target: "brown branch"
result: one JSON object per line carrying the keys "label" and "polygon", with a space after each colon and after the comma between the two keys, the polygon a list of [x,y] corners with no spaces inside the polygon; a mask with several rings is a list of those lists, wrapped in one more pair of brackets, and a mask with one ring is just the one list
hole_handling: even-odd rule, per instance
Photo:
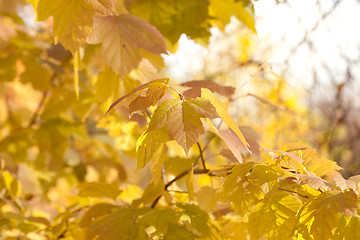
{"label": "brown branch", "polygon": [[205,158],[204,160],[203,152],[201,146],[199,142],[197,142],[197,145],[200,153],[200,157],[202,164],[204,170],[207,170],[205,163]]}
{"label": "brown branch", "polygon": [[[203,153],[208,147],[210,143],[214,138],[217,135],[213,134],[210,138],[207,143],[201,151],[199,156],[196,159],[193,164],[191,168],[185,170],[178,175],[176,176],[170,181],[166,184],[165,185],[165,191],[167,191],[170,186],[177,181],[186,176],[189,172],[193,170],[194,172],[194,174],[207,174],[209,173],[209,170],[205,168],[203,169],[194,169],[196,166],[198,161],[202,156],[203,158]],[[155,208],[155,207],[162,196],[162,194],[155,199],[151,205],[151,208]],[[203,163],[205,163],[205,161],[206,160],[202,159]],[[203,171],[200,173],[199,170]],[[211,176],[215,176],[217,175],[213,175]],[[219,127],[221,124],[220,122],[220,124]]]}

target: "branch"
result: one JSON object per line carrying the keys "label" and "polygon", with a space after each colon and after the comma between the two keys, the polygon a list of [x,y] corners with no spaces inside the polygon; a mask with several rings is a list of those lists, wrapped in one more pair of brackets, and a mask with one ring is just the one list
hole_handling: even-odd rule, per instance
{"label": "branch", "polygon": [[49,96],[50,90],[47,90],[43,92],[42,97],[37,107],[37,108],[34,113],[28,125],[28,128],[31,128],[36,122],[45,104],[46,98]]}
{"label": "branch", "polygon": [[204,160],[203,152],[201,146],[199,142],[197,142],[197,145],[199,149],[200,155],[200,157],[202,164],[204,170],[207,170],[205,163],[205,158]]}

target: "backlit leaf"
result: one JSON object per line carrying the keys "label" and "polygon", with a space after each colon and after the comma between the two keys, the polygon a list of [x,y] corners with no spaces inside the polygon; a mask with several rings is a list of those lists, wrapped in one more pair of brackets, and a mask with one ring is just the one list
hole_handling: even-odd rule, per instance
{"label": "backlit leaf", "polygon": [[224,0],[220,1],[216,0],[210,0],[210,15],[215,18],[216,18],[218,22],[216,22],[218,27],[223,28],[226,24],[230,22],[230,18],[233,14],[234,15],[251,30],[256,33],[255,24],[253,16],[244,8],[242,1],[230,0]]}
{"label": "backlit leaf", "polygon": [[246,147],[248,144],[245,139],[238,126],[234,119],[231,117],[227,110],[225,105],[219,100],[216,97],[209,89],[203,88],[201,90],[201,97],[209,100],[216,110],[219,115],[223,120],[234,132],[240,139]]}
{"label": "backlit leaf", "polygon": [[[142,106],[140,106],[139,100],[142,98],[148,102],[143,102],[147,108],[155,104],[159,101],[166,91],[169,80],[168,78],[165,78],[161,79],[157,79],[144,84],[139,86],[135,88],[129,93],[121,97],[114,102],[109,108],[106,113],[107,113],[111,110],[122,101],[127,98],[131,98],[132,101],[135,101],[135,103],[130,102],[130,106],[132,103],[132,109],[130,110],[130,114],[134,112],[132,111],[137,111],[140,109],[147,109]],[[145,97],[142,97],[136,96],[141,94],[143,90],[147,90],[146,94],[145,92]],[[152,89],[154,90],[149,90]]]}
{"label": "backlit leaf", "polygon": [[186,153],[188,153],[190,149],[197,141],[200,135],[204,133],[204,129],[200,118],[216,118],[218,116],[214,108],[209,101],[201,98],[197,98],[195,99],[183,100],[173,99],[163,102],[155,111],[149,125],[148,131],[152,131],[160,128],[166,126],[168,127],[169,135],[170,139],[174,139],[180,146],[182,146]]}
{"label": "backlit leaf", "polygon": [[[137,143],[137,149],[136,147],[137,155],[137,167],[138,169],[142,168],[151,160],[152,160],[154,165],[157,161],[163,162],[162,153],[164,149],[165,145],[164,143],[169,140],[168,134],[166,130],[166,128],[161,128],[154,131],[148,131],[141,135],[138,140]],[[161,163],[160,166],[162,165]]]}
{"label": "backlit leaf", "polygon": [[142,57],[140,47],[151,53],[159,54],[162,53],[166,53],[165,42],[164,37],[160,34],[156,28],[145,21],[135,16],[128,14],[123,14],[119,16],[108,16],[104,17],[98,16],[94,16],[94,25],[93,34],[89,40],[89,43],[102,43],[102,49],[107,65],[113,69],[118,74],[122,77],[137,67]]}
{"label": "backlit leaf", "polygon": [[230,86],[223,86],[213,81],[207,80],[197,80],[195,81],[191,81],[183,83],[182,82],[181,86],[192,88],[183,92],[183,95],[187,98],[191,98],[200,97],[201,95],[201,88],[206,88],[213,92],[215,92],[223,96],[229,97],[230,98],[235,92],[235,88]]}
{"label": "backlit leaf", "polygon": [[225,142],[229,148],[230,150],[236,158],[239,163],[241,163],[243,162],[243,158],[241,154],[241,152],[247,152],[247,148],[245,146],[234,132],[230,129],[219,129],[218,134],[219,132],[219,135]]}
{"label": "backlit leaf", "polygon": [[357,203],[357,195],[351,190],[342,192],[328,191],[323,193],[314,199],[310,204],[306,212],[311,214],[309,215],[303,215],[307,217],[302,222],[308,223],[312,218],[314,219],[311,225],[310,232],[314,237],[316,239],[330,239],[333,235],[333,230],[337,227],[338,223],[338,212],[346,216],[353,216],[357,217],[357,211],[356,213]]}
{"label": "backlit leaf", "polygon": [[207,29],[208,28],[207,21],[209,16],[208,11],[208,7],[209,3],[208,0],[194,0],[190,1],[184,0],[153,0],[151,1],[135,0],[132,6],[131,13],[138,16],[154,25],[163,35],[173,43],[175,43],[183,32],[193,39],[207,37],[210,35]]}

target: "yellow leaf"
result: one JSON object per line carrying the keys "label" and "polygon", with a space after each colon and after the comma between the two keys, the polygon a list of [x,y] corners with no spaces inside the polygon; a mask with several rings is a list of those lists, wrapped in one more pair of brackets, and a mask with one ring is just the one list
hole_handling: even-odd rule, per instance
{"label": "yellow leaf", "polygon": [[104,197],[114,199],[118,198],[116,197],[122,192],[114,185],[106,183],[94,182],[86,182],[79,184],[78,187],[77,186],[79,193],[80,196],[89,197],[96,197],[100,198]]}
{"label": "yellow leaf", "polygon": [[217,203],[217,196],[216,191],[215,189],[208,186],[204,186],[206,187],[202,187],[195,195],[200,207],[206,211],[211,212],[212,212],[216,209]]}
{"label": "yellow leaf", "polygon": [[243,5],[242,1],[227,0],[210,0],[210,15],[217,19],[217,23],[218,27],[223,28],[230,20],[230,18],[233,14],[251,30],[256,33],[255,24],[255,22],[253,16],[247,11],[245,9]]}
{"label": "yellow leaf", "polygon": [[120,78],[117,74],[113,72],[111,68],[107,67],[106,67],[98,74],[96,84],[95,82],[96,95],[99,99],[100,101],[104,101],[111,97],[115,96],[119,90],[119,86]]}
{"label": "yellow leaf", "polygon": [[20,196],[21,192],[21,186],[19,182],[7,171],[3,171],[2,174],[3,179],[6,187],[11,197],[16,197]]}
{"label": "yellow leaf", "polygon": [[194,0],[190,1],[186,0],[153,0],[151,1],[135,0],[132,6],[131,12],[154,25],[171,43],[175,43],[179,40],[180,35],[184,33],[193,39],[207,37],[210,35],[208,29],[207,21],[209,17],[208,10],[208,0]]}
{"label": "yellow leaf", "polygon": [[114,71],[122,77],[137,67],[142,57],[142,53],[140,47],[151,53],[159,54],[162,53],[166,53],[165,39],[156,28],[147,22],[135,16],[128,14],[123,14],[119,16],[108,16],[104,17],[96,16],[94,18],[94,30],[93,34],[89,40],[89,43],[93,43],[95,44],[102,43],[102,49],[107,65],[111,67]]}
{"label": "yellow leaf", "polygon": [[[144,133],[138,138],[136,146],[137,158],[137,169],[143,168],[151,159],[155,165],[158,161],[163,163],[164,159],[163,153],[165,145],[164,143],[169,140],[168,134],[165,128],[161,128],[154,131],[148,131]],[[159,176],[158,173],[155,175]],[[161,167],[161,163],[159,167]]]}
{"label": "yellow leaf", "polygon": [[303,215],[301,221],[305,223],[309,223],[313,220],[310,228],[310,232],[314,237],[316,239],[331,239],[333,235],[333,230],[337,227],[338,223],[338,212],[346,216],[351,216],[358,217],[357,212],[357,203],[358,203],[356,194],[351,190],[342,192],[332,191],[323,192],[312,201]]}
{"label": "yellow leaf", "polygon": [[216,97],[209,89],[203,88],[201,90],[201,97],[209,100],[216,110],[219,115],[223,120],[233,131],[240,139],[245,146],[249,146],[235,121],[230,115],[227,110],[225,105],[219,100]]}
{"label": "yellow leaf", "polygon": [[149,125],[148,131],[152,131],[167,126],[168,128],[170,139],[174,139],[184,150],[187,155],[190,149],[197,141],[200,135],[204,133],[204,129],[200,118],[214,118],[218,117],[214,107],[210,103],[209,101],[201,98],[194,99],[184,100],[173,99],[163,102],[155,111]]}
{"label": "yellow leaf", "polygon": [[84,45],[88,36],[91,34],[92,28],[93,15],[108,15],[113,13],[113,0],[94,0],[90,1],[84,0],[39,0],[37,7],[37,20],[43,21],[53,15],[54,21],[53,30],[56,38],[66,49],[70,50],[73,54],[77,51],[79,47]]}
{"label": "yellow leaf", "polygon": [[[133,111],[138,111],[139,109],[143,109],[145,110],[146,108],[139,106],[139,102],[138,102],[141,97],[140,98],[136,95],[141,95],[143,91],[144,90],[148,89],[148,93],[146,91],[145,96],[141,98],[148,100],[145,104],[147,108],[155,104],[159,101],[166,91],[169,80],[168,78],[165,78],[161,79],[157,79],[144,84],[139,86],[135,88],[129,93],[121,97],[114,102],[109,108],[106,113],[106,114],[122,101],[127,98],[131,98],[131,102]],[[149,91],[149,89],[153,88],[154,89]],[[132,114],[132,112],[130,109],[130,114]],[[133,104],[132,103],[134,101],[135,101]]]}

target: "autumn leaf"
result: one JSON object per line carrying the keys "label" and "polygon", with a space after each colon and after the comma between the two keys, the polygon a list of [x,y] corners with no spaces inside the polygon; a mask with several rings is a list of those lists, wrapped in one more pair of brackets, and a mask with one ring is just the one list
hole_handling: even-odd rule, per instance
{"label": "autumn leaf", "polygon": [[243,158],[241,154],[241,152],[245,152],[248,150],[247,149],[235,133],[230,129],[219,129],[218,134],[219,132],[219,135],[224,141],[227,145],[229,148],[229,149],[236,158],[239,163],[241,163],[243,162]]}
{"label": "autumn leaf", "polygon": [[80,196],[89,197],[98,197],[100,198],[105,197],[115,199],[122,192],[117,187],[111,184],[96,182],[86,182],[78,185],[78,189],[79,193]]}
{"label": "autumn leaf", "polygon": [[208,24],[209,13],[208,12],[209,0],[194,0],[190,1],[184,0],[153,0],[151,1],[135,0],[132,6],[131,13],[138,16],[154,25],[171,43],[176,43],[182,33],[184,33],[193,39],[200,38],[205,40],[209,37]]}
{"label": "autumn leaf", "polygon": [[301,184],[308,184],[312,187],[316,189],[322,189],[329,190],[331,185],[325,181],[325,180],[318,176],[314,174],[309,175],[301,174],[297,174],[295,175],[301,182]]}
{"label": "autumn leaf", "polygon": [[174,99],[168,100],[162,103],[155,111],[149,125],[148,131],[152,131],[160,128],[166,126],[168,127],[169,135],[170,139],[174,139],[180,146],[182,146],[186,153],[188,153],[190,149],[197,141],[200,135],[204,133],[204,129],[200,118],[217,118],[218,116],[214,108],[209,101],[202,98],[198,98],[194,99],[182,100]]}
{"label": "autumn leaf", "polygon": [[[75,1],[69,0],[39,0],[37,7],[37,20],[43,21],[53,15],[54,21],[53,30],[56,38],[63,46],[74,54],[80,46],[83,46],[86,42],[87,37],[91,34],[92,30],[93,18],[94,15],[110,15],[113,11],[113,0],[79,0]],[[33,6],[36,2],[32,1]]]}
{"label": "autumn leaf", "polygon": [[184,87],[188,87],[191,88],[183,92],[183,95],[187,98],[191,98],[200,97],[201,95],[201,88],[206,88],[213,92],[215,92],[223,96],[229,97],[230,98],[235,92],[235,88],[230,86],[223,86],[213,81],[207,80],[197,80],[193,81],[189,81],[181,84],[180,85]]}
{"label": "autumn leaf", "polygon": [[331,191],[324,192],[320,195],[315,198],[310,204],[307,210],[304,214],[304,218],[302,221],[306,223],[314,219],[311,225],[310,231],[316,239],[330,239],[333,235],[333,229],[337,226],[338,220],[337,214],[340,213],[346,216],[358,216],[356,211],[357,205],[357,197],[355,193],[351,190],[341,192]]}
{"label": "autumn leaf", "polygon": [[[160,128],[153,131],[148,131],[143,134],[138,138],[136,152],[137,150],[137,168],[139,169],[144,167],[147,163],[148,162],[152,160],[154,165],[157,161],[159,161],[163,162],[163,159],[161,155],[162,151],[164,148],[164,143],[169,140],[168,139],[168,134],[166,128],[164,127],[165,128]],[[161,166],[163,164],[160,164],[160,168]]]}
{"label": "autumn leaf", "polygon": [[234,132],[240,139],[245,146],[248,147],[248,143],[246,141],[237,124],[233,118],[230,115],[227,110],[225,105],[219,100],[216,97],[210,90],[206,88],[202,88],[201,91],[201,97],[210,101],[212,105],[216,108],[216,110],[219,115],[223,120]]}
{"label": "autumn leaf", "polygon": [[[106,113],[106,114],[122,101],[127,98],[134,98],[129,105],[130,109],[130,115],[136,111],[144,111],[149,107],[155,105],[162,97],[165,93],[168,86],[169,80],[167,77],[162,79],[157,79],[144,84],[137,87],[132,91],[116,100],[109,108]],[[142,96],[140,95],[142,90],[147,89],[147,92]],[[138,94],[138,96],[134,95]]]}
{"label": "autumn leaf", "polygon": [[137,67],[142,57],[141,48],[151,53],[159,54],[162,53],[166,53],[165,39],[156,28],[147,22],[137,17],[130,14],[123,14],[119,16],[107,16],[103,17],[99,16],[94,16],[94,20],[93,35],[89,38],[88,42],[94,44],[102,43],[102,49],[107,65],[113,69],[118,74],[122,77]]}
{"label": "autumn leaf", "polygon": [[223,29],[226,24],[230,22],[230,18],[233,14],[234,15],[251,30],[256,33],[255,24],[255,22],[253,16],[244,8],[243,3],[242,1],[230,0],[224,0],[220,1],[216,0],[210,0],[210,8],[209,6],[210,15],[216,19],[215,24],[216,22],[217,26]]}
{"label": "autumn leaf", "polygon": [[138,231],[144,231],[144,229],[139,229],[135,222],[137,215],[139,215],[141,209],[116,208],[118,209],[113,209],[113,211],[105,215],[98,218],[93,222],[89,226],[86,231],[86,239],[90,240],[91,239],[106,240],[129,239],[136,239],[137,234],[139,234]]}

